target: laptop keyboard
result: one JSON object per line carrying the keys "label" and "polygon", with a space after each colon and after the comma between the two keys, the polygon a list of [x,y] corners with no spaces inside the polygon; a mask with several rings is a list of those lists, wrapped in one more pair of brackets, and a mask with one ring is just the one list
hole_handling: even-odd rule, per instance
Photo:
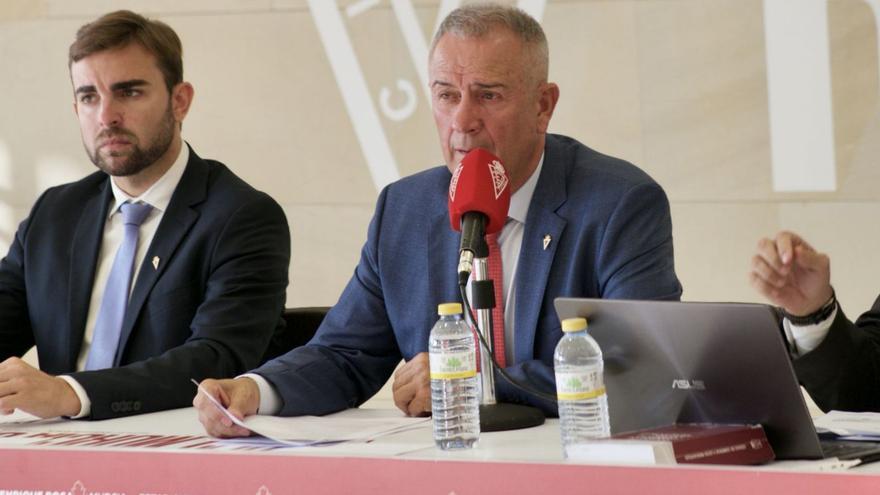
{"label": "laptop keyboard", "polygon": [[820,442],[823,453],[826,458],[836,457],[842,460],[860,459],[864,463],[872,462],[880,460],[880,443],[875,442],[853,441],[833,440],[823,439]]}

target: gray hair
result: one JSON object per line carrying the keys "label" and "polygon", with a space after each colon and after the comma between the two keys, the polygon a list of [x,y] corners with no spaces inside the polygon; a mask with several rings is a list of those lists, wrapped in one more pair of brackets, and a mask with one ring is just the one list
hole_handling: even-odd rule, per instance
{"label": "gray hair", "polygon": [[454,10],[443,20],[434,36],[429,54],[429,58],[433,56],[434,51],[440,39],[447,33],[466,38],[480,38],[489,34],[494,28],[501,27],[506,28],[522,41],[533,58],[533,71],[542,81],[546,81],[548,75],[549,57],[548,43],[543,29],[535,19],[519,8],[491,3],[483,3],[463,6]]}

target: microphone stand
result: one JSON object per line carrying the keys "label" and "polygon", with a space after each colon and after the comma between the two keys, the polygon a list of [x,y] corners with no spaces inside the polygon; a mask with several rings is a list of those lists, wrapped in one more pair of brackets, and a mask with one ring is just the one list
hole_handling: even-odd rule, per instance
{"label": "microphone stand", "polygon": [[[542,425],[545,420],[543,413],[537,408],[521,405],[496,402],[495,394],[494,369],[491,354],[481,348],[480,357],[481,396],[480,411],[480,430],[484,432],[513,430]],[[494,284],[488,275],[488,247],[484,237],[480,236],[477,245],[474,262],[472,289],[473,307],[476,313],[478,329],[490,348],[494,348],[492,310],[496,306]]]}

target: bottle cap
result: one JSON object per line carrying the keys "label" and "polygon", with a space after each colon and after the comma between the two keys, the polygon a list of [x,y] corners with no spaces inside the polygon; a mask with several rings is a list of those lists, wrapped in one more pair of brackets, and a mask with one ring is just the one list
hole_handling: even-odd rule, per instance
{"label": "bottle cap", "polygon": [[570,318],[562,320],[561,324],[563,332],[574,332],[586,330],[588,325],[586,318],[582,318]]}
{"label": "bottle cap", "polygon": [[438,305],[438,314],[442,316],[454,315],[462,313],[462,307],[461,303],[444,303]]}

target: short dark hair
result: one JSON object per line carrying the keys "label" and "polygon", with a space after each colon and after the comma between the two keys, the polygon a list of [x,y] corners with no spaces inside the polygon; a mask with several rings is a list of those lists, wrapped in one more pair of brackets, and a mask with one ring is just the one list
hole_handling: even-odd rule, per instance
{"label": "short dark hair", "polygon": [[132,43],[137,43],[156,57],[158,66],[162,73],[169,92],[179,83],[183,81],[182,44],[178,36],[172,28],[161,21],[148,19],[126,9],[106,14],[94,21],[80,27],[69,50],[69,67],[74,63],[95,53],[114,48],[122,48]]}

